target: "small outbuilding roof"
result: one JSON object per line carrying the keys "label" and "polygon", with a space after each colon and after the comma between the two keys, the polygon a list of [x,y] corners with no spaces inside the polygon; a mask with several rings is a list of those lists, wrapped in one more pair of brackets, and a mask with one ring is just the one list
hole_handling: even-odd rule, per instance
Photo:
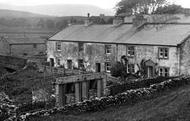
{"label": "small outbuilding roof", "polygon": [[38,37],[34,38],[29,38],[25,37],[27,38],[6,38],[7,41],[11,44],[45,44],[45,39],[41,38],[36,38]]}

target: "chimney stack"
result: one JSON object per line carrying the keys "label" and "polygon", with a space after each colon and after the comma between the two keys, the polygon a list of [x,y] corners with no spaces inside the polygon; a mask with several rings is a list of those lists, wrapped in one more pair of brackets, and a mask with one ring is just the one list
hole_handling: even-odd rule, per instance
{"label": "chimney stack", "polygon": [[113,24],[114,26],[118,26],[124,23],[124,19],[120,17],[115,17],[113,20]]}
{"label": "chimney stack", "polygon": [[133,25],[134,27],[138,27],[142,25],[147,22],[147,21],[146,17],[145,19],[143,15],[136,15],[134,19],[133,17]]}
{"label": "chimney stack", "polygon": [[84,25],[87,26],[91,25],[92,23],[90,20],[90,13],[87,13],[87,17],[84,22]]}

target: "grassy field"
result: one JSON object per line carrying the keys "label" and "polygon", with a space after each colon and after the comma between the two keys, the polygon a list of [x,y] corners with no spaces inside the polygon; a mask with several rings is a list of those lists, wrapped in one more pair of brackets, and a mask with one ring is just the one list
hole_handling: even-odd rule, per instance
{"label": "grassy field", "polygon": [[154,98],[154,99],[138,103],[132,106],[125,106],[125,105],[117,107],[113,107],[100,112],[90,113],[86,113],[78,115],[65,115],[57,114],[53,116],[49,116],[38,119],[35,119],[35,121],[189,121],[190,119],[190,86],[188,85],[189,86],[182,87],[178,89],[171,91],[167,91],[164,93],[160,94]]}

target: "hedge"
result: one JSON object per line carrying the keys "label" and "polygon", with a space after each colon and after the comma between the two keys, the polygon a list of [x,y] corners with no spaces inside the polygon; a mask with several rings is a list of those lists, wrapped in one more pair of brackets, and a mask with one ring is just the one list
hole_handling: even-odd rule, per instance
{"label": "hedge", "polygon": [[18,121],[22,121],[29,120],[35,118],[37,118],[43,116],[47,116],[52,115],[57,113],[68,114],[79,113],[93,111],[93,112],[103,110],[106,108],[114,106],[126,104],[128,105],[133,104],[139,101],[141,101],[145,99],[150,99],[156,94],[164,91],[169,89],[173,89],[180,86],[185,85],[190,83],[190,78],[188,77],[182,77],[178,78],[172,79],[159,83],[160,84],[153,84],[149,86],[151,87],[145,88],[141,88],[134,90],[132,89],[117,95],[99,98],[92,100],[88,100],[84,102],[70,105],[67,105],[63,107],[57,108],[56,107],[52,109],[47,110],[43,110],[31,113],[27,113],[23,115],[18,116],[17,118],[13,117],[10,118],[5,121],[14,121],[16,118],[17,120]]}

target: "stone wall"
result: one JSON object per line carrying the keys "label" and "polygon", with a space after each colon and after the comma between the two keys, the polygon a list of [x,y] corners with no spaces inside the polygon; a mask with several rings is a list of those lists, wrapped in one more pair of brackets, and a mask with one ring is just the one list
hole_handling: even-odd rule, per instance
{"label": "stone wall", "polygon": [[180,68],[181,74],[185,74],[189,75],[190,73],[190,39],[187,40],[183,43],[181,44],[179,48],[180,54]]}
{"label": "stone wall", "polygon": [[4,38],[0,39],[0,55],[9,55],[10,53],[10,49],[9,51],[10,47],[9,44],[6,39],[2,39]]}
{"label": "stone wall", "polygon": [[12,56],[23,57],[30,57],[36,55],[40,53],[45,53],[46,49],[46,47],[45,43],[43,44],[37,44],[36,47],[36,49],[33,44],[23,45],[11,45],[11,54]]}

